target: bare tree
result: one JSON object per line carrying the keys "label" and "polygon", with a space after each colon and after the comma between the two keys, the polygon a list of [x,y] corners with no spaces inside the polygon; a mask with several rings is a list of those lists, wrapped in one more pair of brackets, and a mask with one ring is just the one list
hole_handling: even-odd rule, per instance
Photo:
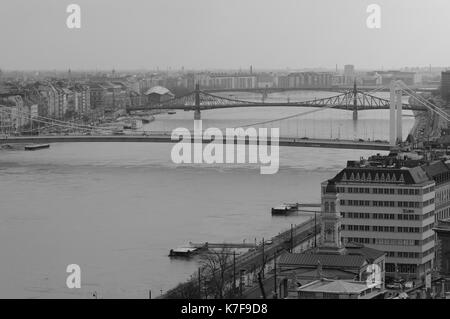
{"label": "bare tree", "polygon": [[169,299],[201,299],[200,293],[199,291],[199,287],[196,280],[194,279],[183,283],[182,283],[170,290],[165,294],[164,298]]}
{"label": "bare tree", "polygon": [[208,292],[212,294],[215,298],[222,299],[225,297],[231,297],[232,291],[231,283],[233,279],[232,272],[232,254],[230,250],[231,249],[223,248],[220,250],[213,250],[208,253],[203,255],[201,262],[203,276]]}

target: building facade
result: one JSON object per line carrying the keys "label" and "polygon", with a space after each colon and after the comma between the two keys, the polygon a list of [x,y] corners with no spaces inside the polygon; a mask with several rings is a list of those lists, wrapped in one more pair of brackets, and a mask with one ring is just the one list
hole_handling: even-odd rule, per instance
{"label": "building facade", "polygon": [[441,96],[446,102],[450,101],[450,71],[445,71],[441,73]]}
{"label": "building facade", "polygon": [[372,248],[386,252],[386,274],[392,276],[400,276],[421,279],[433,267],[435,239],[433,228],[435,220],[435,207],[436,183],[421,166],[406,167],[399,161],[394,158],[377,158],[372,161],[350,161],[346,167],[332,179],[322,183],[322,200],[326,201],[330,194],[335,192],[334,208],[342,217],[342,223],[341,227],[343,242],[353,242],[360,243]]}

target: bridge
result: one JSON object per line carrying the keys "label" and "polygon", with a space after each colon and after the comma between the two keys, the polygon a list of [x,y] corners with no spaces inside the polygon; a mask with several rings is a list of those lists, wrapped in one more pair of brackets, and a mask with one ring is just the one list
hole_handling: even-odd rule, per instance
{"label": "bridge", "polygon": [[[312,106],[314,110],[301,112],[296,114],[249,124],[241,125],[241,128],[249,127],[260,128],[277,123],[282,127],[286,120],[333,108],[353,111],[353,120],[357,120],[357,111],[365,110],[390,109],[390,128],[389,141],[367,141],[360,139],[350,140],[332,139],[320,139],[303,136],[283,136],[279,137],[279,146],[296,147],[314,147],[376,150],[385,151],[403,142],[402,129],[402,113],[403,109],[426,111],[432,112],[450,122],[450,117],[444,110],[418,95],[401,81],[393,81],[390,88],[390,99],[386,100],[358,90],[355,85],[353,90],[327,98],[300,102],[278,103],[265,103],[228,99],[200,91],[198,85],[193,93],[152,106],[146,106],[140,109],[186,109],[194,111],[194,119],[199,120],[201,110],[209,109],[234,107],[265,106],[275,107],[282,106]],[[19,109],[0,105],[0,144],[61,143],[86,142],[137,142],[160,143],[176,143],[181,139],[171,139],[171,132],[151,131],[141,131],[125,135],[119,134],[110,128],[73,123],[31,114]],[[32,123],[28,130],[11,124],[11,119],[19,117]],[[411,106],[402,102],[402,97],[405,93],[418,101],[419,106]],[[233,143],[248,143],[248,136],[243,139],[238,136],[233,137]],[[212,143],[211,139],[202,138],[202,143]],[[216,140],[223,143],[230,143],[226,136],[222,140]],[[49,134],[49,129],[59,131],[55,135]],[[9,127],[4,124],[9,122]]]}
{"label": "bridge", "polygon": [[[113,142],[119,143],[126,142],[131,142],[138,143],[142,142],[151,143],[177,143],[184,140],[182,138],[178,139],[172,139],[169,132],[163,132],[159,133],[143,133],[142,135],[110,136],[103,135],[97,136],[87,136],[83,135],[67,136],[38,136],[0,137],[0,144],[41,144],[64,143],[79,143],[94,142],[98,143]],[[288,147],[305,147],[324,148],[347,149],[375,150],[382,151],[388,151],[392,147],[386,142],[375,142],[344,140],[336,140],[316,139],[302,138],[280,137],[278,145]],[[250,139],[245,139],[232,137],[231,143],[237,144],[240,143],[248,145]],[[202,144],[208,144],[218,140],[202,138]],[[230,144],[230,138],[223,137],[221,141],[224,144]],[[270,145],[270,141],[256,140],[257,144],[265,143]],[[186,142],[195,143],[194,137]]]}
{"label": "bridge", "polygon": [[[390,100],[380,98],[368,93],[358,90],[355,83],[353,89],[330,97],[305,101],[271,102],[267,102],[263,101],[259,102],[234,99],[218,96],[201,90],[197,84],[195,91],[186,95],[160,103],[151,105],[132,106],[127,108],[128,112],[147,110],[163,109],[168,110],[177,110],[194,111],[194,119],[200,119],[202,110],[250,107],[303,107],[326,108],[331,108],[352,111],[354,120],[358,119],[358,111],[373,110],[390,109]],[[426,107],[416,106],[412,106],[403,102],[402,109],[408,110],[425,111]]]}

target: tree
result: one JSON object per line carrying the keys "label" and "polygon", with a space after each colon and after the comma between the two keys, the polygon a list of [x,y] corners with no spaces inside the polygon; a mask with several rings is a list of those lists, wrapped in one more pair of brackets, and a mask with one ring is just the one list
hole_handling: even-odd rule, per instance
{"label": "tree", "polygon": [[208,293],[209,293],[217,299],[222,299],[226,297],[230,298],[233,295],[232,286],[233,275],[229,273],[232,268],[232,254],[230,250],[231,249],[223,248],[220,250],[214,251],[210,251],[202,256],[201,264],[203,276]]}
{"label": "tree", "polygon": [[188,281],[180,284],[174,288],[170,290],[165,294],[165,298],[170,299],[201,299],[199,288],[197,280],[190,280]]}

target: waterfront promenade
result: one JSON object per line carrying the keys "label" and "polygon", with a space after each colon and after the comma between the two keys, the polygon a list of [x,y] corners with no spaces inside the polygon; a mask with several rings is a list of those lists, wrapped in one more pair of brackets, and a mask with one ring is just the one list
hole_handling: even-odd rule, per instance
{"label": "waterfront promenade", "polygon": [[[314,236],[320,233],[320,223],[311,218],[306,221],[298,225],[294,225],[289,229],[277,235],[270,239],[270,245],[267,240],[262,242],[254,249],[236,257],[235,263],[228,266],[224,272],[225,281],[232,283],[234,278],[236,287],[240,287],[238,294],[243,298],[250,297],[255,297],[260,295],[259,285],[257,279],[260,272],[263,276],[264,286],[268,286],[268,282],[274,282],[269,278],[273,277],[270,273],[273,269],[272,265],[275,257],[276,258],[285,251],[293,251],[297,247],[308,242],[314,242]],[[208,281],[208,278],[214,276],[214,274],[207,274],[202,270],[202,281]],[[271,295],[268,289],[267,298]],[[264,271],[261,270],[264,264]]]}

